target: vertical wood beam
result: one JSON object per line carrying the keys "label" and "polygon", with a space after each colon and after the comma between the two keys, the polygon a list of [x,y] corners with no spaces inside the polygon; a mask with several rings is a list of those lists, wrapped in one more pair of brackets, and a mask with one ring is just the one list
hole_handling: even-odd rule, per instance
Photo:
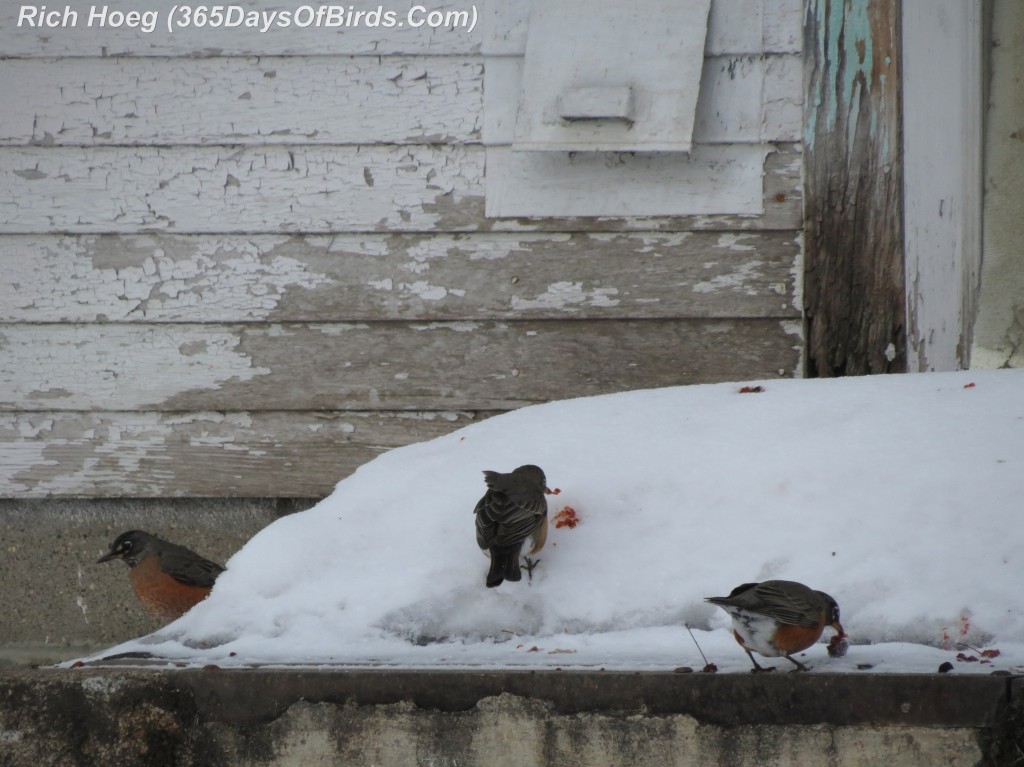
{"label": "vertical wood beam", "polygon": [[975,313],[982,245],[984,48],[982,0],[903,0],[902,45],[906,248],[909,354],[910,370],[952,370],[969,367],[971,339]]}
{"label": "vertical wood beam", "polygon": [[822,377],[904,371],[906,358],[904,245],[902,200],[903,182],[900,97],[900,0],[805,0],[805,238],[804,303],[807,334],[807,376]]}

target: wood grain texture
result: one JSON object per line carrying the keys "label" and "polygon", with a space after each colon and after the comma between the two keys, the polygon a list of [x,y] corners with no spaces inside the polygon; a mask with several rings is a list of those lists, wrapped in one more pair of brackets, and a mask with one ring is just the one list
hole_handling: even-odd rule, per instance
{"label": "wood grain texture", "polygon": [[478,141],[482,106],[483,63],[476,57],[312,57],[196,59],[0,59],[0,101],[21,106],[0,112],[0,145],[49,145],[378,144],[464,143]]}
{"label": "wood grain texture", "polygon": [[0,328],[4,360],[0,373],[0,410],[163,410],[503,410],[569,396],[585,396],[641,388],[796,374],[800,358],[799,324],[790,320],[758,320],[642,320],[403,323],[84,325],[10,325]]}
{"label": "wood grain texture", "polygon": [[[379,232],[504,230],[509,231],[577,231],[727,229],[797,229],[801,227],[802,154],[798,144],[771,145],[763,168],[763,215],[699,215],[660,217],[551,218],[542,216],[495,221],[484,219],[484,146],[271,147],[24,147],[0,149],[0,233],[132,233],[161,230],[186,233]],[[648,162],[642,155],[632,160],[628,154],[615,157],[623,166]],[[714,177],[714,165],[706,170]]]}
{"label": "wood grain texture", "polygon": [[317,498],[330,494],[335,484],[363,464],[388,449],[441,436],[489,415],[460,412],[240,412],[143,413],[125,412],[81,413],[44,412],[0,415],[0,490],[4,497],[40,498],[54,496],[106,497],[290,497]]}
{"label": "wood grain texture", "polygon": [[806,30],[807,132],[804,302],[808,331],[808,375],[832,376],[905,371],[906,365],[906,339],[902,194],[903,186],[899,65],[899,3],[894,0],[813,0],[809,5]]}
{"label": "wood grain texture", "polygon": [[0,236],[0,323],[339,321],[583,318],[800,317],[795,282],[801,246],[796,232],[731,232],[417,235],[249,236],[169,235]]}

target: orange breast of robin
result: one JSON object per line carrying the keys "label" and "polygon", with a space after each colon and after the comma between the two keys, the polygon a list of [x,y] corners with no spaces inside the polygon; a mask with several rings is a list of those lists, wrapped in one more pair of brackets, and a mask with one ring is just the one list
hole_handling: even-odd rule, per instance
{"label": "orange breast of robin", "polygon": [[782,625],[777,628],[770,643],[784,655],[791,654],[806,649],[815,643],[823,633],[824,622],[820,626],[808,627],[789,625]]}
{"label": "orange breast of robin", "polygon": [[129,576],[133,589],[145,609],[152,615],[163,620],[175,620],[208,596],[211,589],[183,584],[160,570],[158,557],[150,556],[129,570]]}

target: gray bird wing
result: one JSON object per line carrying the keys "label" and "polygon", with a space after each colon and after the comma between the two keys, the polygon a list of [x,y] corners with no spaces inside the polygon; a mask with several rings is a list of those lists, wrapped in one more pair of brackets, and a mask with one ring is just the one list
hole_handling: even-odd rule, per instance
{"label": "gray bird wing", "polygon": [[512,498],[504,494],[488,490],[475,507],[477,543],[483,549],[488,549],[494,546],[508,546],[525,540],[543,521],[547,513],[547,504],[543,494],[527,498]]}
{"label": "gray bird wing", "polygon": [[794,584],[778,585],[771,581],[766,581],[740,596],[750,595],[752,604],[742,606],[751,611],[767,615],[785,624],[809,627],[819,626],[821,613],[824,607],[817,595],[811,589]]}
{"label": "gray bird wing", "polygon": [[225,568],[183,547],[172,545],[161,552],[160,562],[162,571],[184,584],[198,587],[211,588],[219,575]]}

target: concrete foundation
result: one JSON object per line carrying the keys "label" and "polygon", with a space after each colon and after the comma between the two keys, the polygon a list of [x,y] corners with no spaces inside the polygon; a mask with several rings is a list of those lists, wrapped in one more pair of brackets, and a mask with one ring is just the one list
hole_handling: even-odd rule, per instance
{"label": "concrete foundation", "polygon": [[464,767],[602,767],[620,765],[826,766],[830,767],[1011,765],[1020,757],[1022,679],[1004,676],[884,675],[724,675],[605,672],[488,672],[365,670],[324,671],[191,669],[187,670],[93,669],[13,671],[0,675],[0,764],[12,767],[58,764],[179,765],[404,765]]}

